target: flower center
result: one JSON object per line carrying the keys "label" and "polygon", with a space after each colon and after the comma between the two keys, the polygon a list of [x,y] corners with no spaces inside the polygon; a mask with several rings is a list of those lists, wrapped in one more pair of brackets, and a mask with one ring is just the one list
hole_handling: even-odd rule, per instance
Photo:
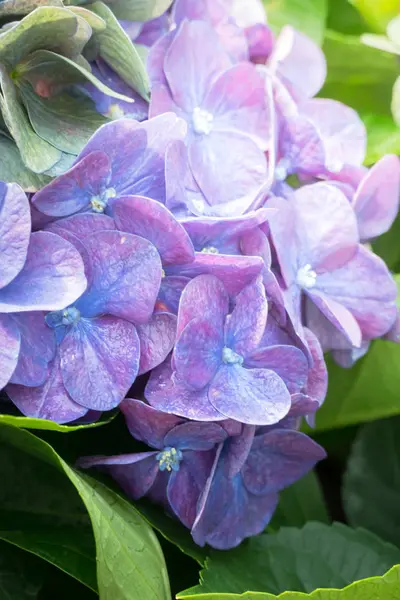
{"label": "flower center", "polygon": [[219,250],[216,248],[212,246],[207,246],[209,247],[204,247],[201,251],[201,253],[210,254],[219,254]]}
{"label": "flower center", "polygon": [[202,135],[202,134],[206,135],[210,134],[213,124],[214,117],[211,113],[199,107],[196,107],[193,112],[192,116],[192,120],[193,128],[196,134]]}
{"label": "flower center", "polygon": [[92,196],[91,201],[91,207],[93,212],[98,213],[104,213],[105,210],[108,204],[108,199],[116,197],[117,194],[115,188],[108,188],[100,195]]}
{"label": "flower center", "polygon": [[303,288],[309,289],[314,287],[316,283],[317,274],[312,268],[310,264],[308,264],[300,268],[297,274],[296,281],[299,286]]}
{"label": "flower center", "polygon": [[45,320],[47,324],[50,328],[54,329],[61,326],[69,326],[74,324],[79,321],[81,315],[79,310],[75,307],[71,307],[66,309],[58,311],[51,312],[46,315]]}
{"label": "flower center", "polygon": [[226,346],[225,346],[222,351],[222,359],[224,363],[229,364],[237,364],[242,365],[244,360],[242,356],[238,354],[230,348]]}
{"label": "flower center", "polygon": [[156,459],[159,463],[159,471],[165,471],[165,470],[169,472],[174,471],[179,471],[180,463],[183,457],[183,455],[180,450],[173,447],[167,447],[162,451],[156,455]]}

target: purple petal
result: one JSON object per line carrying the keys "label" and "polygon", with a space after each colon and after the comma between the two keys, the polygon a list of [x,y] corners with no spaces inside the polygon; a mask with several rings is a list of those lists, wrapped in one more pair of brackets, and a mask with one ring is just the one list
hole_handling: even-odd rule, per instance
{"label": "purple petal", "polygon": [[180,334],[175,346],[173,357],[176,370],[179,378],[189,387],[200,390],[206,386],[213,378],[222,362],[222,351],[224,342],[223,335],[223,329],[215,327],[213,323],[200,318],[191,320]]}
{"label": "purple petal", "polygon": [[252,425],[267,425],[276,423],[286,415],[290,408],[290,395],[285,385],[279,376],[275,373],[266,369],[246,369],[238,365],[229,365],[220,367],[209,389],[209,398],[214,408],[227,417]]}
{"label": "purple petal", "polygon": [[107,230],[115,230],[116,228],[114,221],[112,218],[104,214],[88,213],[81,213],[67,218],[61,219],[47,226],[46,230],[57,234],[68,239],[65,232],[72,234],[76,240],[77,237],[82,242],[90,235],[96,232]]}
{"label": "purple petal", "polygon": [[281,273],[285,283],[288,287],[292,284],[296,277],[298,263],[300,256],[300,240],[298,239],[296,217],[293,207],[285,200],[278,198],[271,201],[267,204],[277,209],[276,213],[272,215],[269,221],[270,234],[273,247],[274,247]]}
{"label": "purple petal", "polygon": [[190,263],[194,260],[194,251],[193,246],[188,235],[169,210],[161,204],[148,198],[137,196],[125,196],[112,203],[112,210],[116,225],[119,230],[138,235],[150,241],[159,251],[163,265]]}
{"label": "purple petal", "polygon": [[140,355],[140,342],[134,325],[122,319],[108,316],[104,316],[88,320],[82,318],[66,335],[60,347],[61,368],[64,384],[71,397],[85,407],[94,410],[109,410],[116,407],[123,399],[134,381],[138,372]]}
{"label": "purple petal", "polygon": [[0,312],[20,312],[36,310],[60,310],[73,303],[84,291],[86,287],[86,281],[82,259],[78,252],[71,244],[55,234],[48,232],[38,232],[32,234],[24,267],[17,277],[6,287],[0,290]]}
{"label": "purple petal", "polygon": [[353,206],[357,216],[359,226],[360,236],[362,240],[367,240],[375,238],[389,230],[399,210],[400,188],[400,162],[397,156],[393,155],[386,155],[374,165],[363,179],[358,187],[353,200]]}
{"label": "purple petal", "polygon": [[305,388],[306,392],[313,400],[317,401],[319,406],[324,402],[327,393],[328,383],[328,373],[322,349],[317,337],[309,329],[305,328],[305,336],[313,361],[312,367],[309,369],[307,381]]}
{"label": "purple petal", "polygon": [[245,486],[250,493],[261,496],[281,490],[298,480],[313,468],[317,462],[326,458],[326,453],[322,448],[307,436],[300,432],[276,429],[255,438],[252,450],[242,470],[242,475]]}
{"label": "purple petal", "polygon": [[168,432],[164,440],[165,446],[169,446],[178,448],[182,450],[187,450],[204,451],[213,449],[215,445],[225,441],[228,436],[225,430],[219,425],[215,423],[204,423],[188,422],[176,426]]}
{"label": "purple petal", "polygon": [[[339,333],[347,339],[350,344],[359,347],[362,339],[362,333],[359,324],[353,315],[343,304],[336,301],[324,293],[314,289],[307,292],[309,297],[329,322],[337,329]],[[307,324],[312,331],[316,334],[324,347],[320,336],[316,327],[317,319],[312,317],[307,311]]]}
{"label": "purple petal", "polygon": [[177,314],[181,295],[190,280],[189,278],[177,276],[167,276],[162,278],[161,284],[156,305],[156,311],[167,312]]}
{"label": "purple petal", "polygon": [[120,408],[125,417],[126,423],[132,436],[138,440],[158,449],[163,449],[167,444],[163,441],[168,432],[184,421],[174,415],[170,415],[157,410],[139,400],[127,398],[121,403]]}
{"label": "purple petal", "polygon": [[[319,131],[316,126],[310,119],[301,115],[296,115],[285,120],[281,129],[280,136],[280,147],[279,147],[281,158],[276,171],[276,177],[280,180],[284,180],[287,174],[296,173],[311,175],[318,175],[325,171],[326,156],[325,147]],[[283,172],[280,176],[279,167],[283,167]]]}
{"label": "purple petal", "polygon": [[[190,264],[177,267],[169,267],[167,271],[168,275],[178,274],[190,278],[196,278],[203,275],[212,276],[219,279],[227,293],[233,296],[239,293],[257,277],[263,270],[263,261],[258,257],[217,255],[213,254],[196,253],[194,262]],[[207,304],[200,305],[202,312]]]}
{"label": "purple petal", "polygon": [[87,409],[73,401],[65,389],[61,374],[60,366],[58,356],[50,366],[50,375],[44,384],[36,387],[29,387],[11,384],[7,388],[7,393],[13,402],[24,415],[31,417],[51,420],[61,424],[71,422],[83,416],[87,413]]}
{"label": "purple petal", "polygon": [[7,384],[16,368],[21,344],[21,337],[19,329],[15,321],[9,316],[0,314],[0,390]]}
{"label": "purple petal", "polygon": [[145,239],[131,234],[117,231],[103,231],[84,238],[84,244],[91,262],[92,282],[90,288],[80,301],[78,307],[84,316],[89,317],[101,314],[111,314],[141,324],[145,323],[151,318],[161,281],[161,263],[159,255],[155,247]]}
{"label": "purple petal", "polygon": [[291,394],[301,391],[307,380],[308,370],[308,363],[307,359],[301,350],[293,346],[277,345],[278,346],[262,347],[246,357],[246,367],[253,368],[264,368],[276,372],[286,385]]}
{"label": "purple petal", "polygon": [[49,216],[62,217],[68,216],[86,209],[90,209],[91,198],[102,194],[107,187],[111,175],[110,160],[104,152],[96,151],[87,155],[64,174],[58,177],[33,196],[33,203],[36,209]]}
{"label": "purple petal", "polygon": [[230,438],[225,445],[226,458],[225,459],[224,470],[227,477],[233,477],[240,472],[247,459],[253,443],[256,429],[256,427],[251,425],[244,425],[240,434]]}
{"label": "purple petal", "polygon": [[44,384],[49,375],[49,363],[54,359],[56,351],[56,339],[53,331],[45,324],[45,313],[37,312],[30,313],[21,313],[13,315],[13,319],[17,324],[21,337],[21,346],[17,366],[10,381],[11,383],[29,386],[40,386]]}
{"label": "purple petal", "polygon": [[150,404],[155,408],[169,414],[175,414],[188,419],[192,419],[200,421],[214,421],[223,420],[226,418],[215,410],[209,401],[207,388],[197,391],[189,390],[172,372],[170,361],[167,361],[152,371],[150,378],[145,389],[145,397]]}
{"label": "purple petal", "polygon": [[29,243],[31,227],[31,221],[29,203],[25,194],[18,184],[7,184],[0,182],[0,289],[4,287],[8,284],[16,277],[23,267],[25,262]]}
{"label": "purple petal", "polygon": [[254,283],[248,286],[236,297],[234,310],[228,319],[225,331],[225,344],[243,357],[245,357],[257,348],[262,338],[267,323],[268,305],[261,276]]}
{"label": "purple petal", "polygon": [[177,320],[175,316],[169,313],[155,313],[147,324],[137,325],[137,331],[140,342],[140,358],[139,375],[150,371],[162,363],[166,358],[173,348],[175,342],[176,334]]}
{"label": "purple petal", "polygon": [[179,307],[178,317],[177,338],[179,337],[186,326],[193,319],[201,317],[208,321],[215,326],[217,330],[221,329],[229,310],[229,299],[222,282],[214,276],[206,275],[199,275],[187,284],[182,294]]}

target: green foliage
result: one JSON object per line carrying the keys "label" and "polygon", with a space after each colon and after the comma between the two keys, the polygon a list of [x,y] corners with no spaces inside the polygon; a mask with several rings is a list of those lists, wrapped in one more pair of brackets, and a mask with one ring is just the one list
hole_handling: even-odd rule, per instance
{"label": "green foliage", "polygon": [[284,25],[289,24],[311,37],[316,42],[321,45],[324,38],[325,26],[327,17],[328,5],[327,0],[264,0],[269,22],[274,31],[278,32]]}

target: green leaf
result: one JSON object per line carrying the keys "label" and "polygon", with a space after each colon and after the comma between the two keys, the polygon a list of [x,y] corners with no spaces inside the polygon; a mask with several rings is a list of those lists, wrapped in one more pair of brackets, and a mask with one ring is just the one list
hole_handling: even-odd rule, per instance
{"label": "green leaf", "polygon": [[20,152],[23,161],[27,167],[36,173],[42,173],[53,167],[61,158],[61,152],[53,146],[41,138],[35,133],[21,104],[18,96],[16,88],[4,69],[0,65],[0,72],[2,92],[0,96],[0,106],[4,120],[16,143]]}
{"label": "green leaf", "polygon": [[37,559],[3,542],[0,542],[0,598],[3,600],[37,600],[39,591],[42,586],[44,571],[44,563]]}
{"label": "green leaf", "polygon": [[149,82],[147,73],[144,65],[134,45],[127,34],[121,26],[111,10],[103,2],[96,2],[93,4],[89,5],[90,10],[102,18],[107,24],[105,31],[96,33],[94,37],[98,44],[100,55],[104,60],[124,81],[141,95],[145,99],[149,99]]}
{"label": "green leaf", "polygon": [[76,6],[70,6],[68,9],[76,15],[85,19],[92,29],[93,31],[97,32],[102,31],[106,28],[106,24],[104,20],[93,12],[82,7]]}
{"label": "green leaf", "polygon": [[311,472],[292,485],[281,492],[278,506],[269,527],[271,531],[277,530],[283,526],[300,527],[304,526],[309,521],[317,521],[327,523],[330,521],[320,486],[317,477],[314,472]]}
{"label": "green leaf", "polygon": [[39,48],[45,47],[50,49],[57,48],[63,44],[67,44],[76,33],[78,25],[77,17],[70,11],[64,8],[50,7],[44,7],[36,9],[11,28],[1,35],[0,40],[0,61],[9,69],[15,66],[26,56]]}
{"label": "green leaf", "polygon": [[96,542],[97,560],[97,574],[99,593],[102,600],[137,600],[138,598],[160,600],[169,600],[170,596],[168,579],[164,559],[157,538],[135,508],[113,491],[101,483],[84,474],[79,473],[67,465],[48,444],[26,431],[6,425],[0,425],[0,442],[33,458],[52,468],[55,473],[60,472],[67,476],[78,492],[90,516]]}
{"label": "green leaf", "polygon": [[369,28],[367,24],[358,11],[348,0],[330,0],[327,24],[327,28],[342,33],[349,35],[360,35],[365,33]]}
{"label": "green leaf", "polygon": [[392,115],[364,114],[362,117],[367,129],[368,137],[368,144],[366,162],[367,165],[371,165],[378,161],[382,156],[389,153],[400,154],[400,128],[394,121]]}
{"label": "green leaf", "polygon": [[324,35],[328,9],[327,0],[264,0],[265,7],[267,11],[268,21],[273,30],[277,32],[285,25],[289,24],[300,31],[312,38],[317,44],[322,45]]}
{"label": "green leaf", "polygon": [[14,15],[25,15],[37,8],[45,6],[53,6],[63,8],[63,4],[62,0],[3,0],[0,5],[0,16],[3,17]]}
{"label": "green leaf", "polygon": [[173,0],[106,0],[105,4],[108,4],[117,18],[122,20],[137,21],[142,21],[144,22],[161,16],[171,5]]}
{"label": "green leaf", "polygon": [[12,426],[24,429],[29,429],[50,431],[54,431],[64,433],[69,433],[89,429],[98,428],[111,422],[118,413],[115,412],[105,420],[101,420],[93,423],[74,425],[61,425],[49,420],[43,419],[17,416],[7,415],[0,415],[0,424],[12,425]]}
{"label": "green leaf", "polygon": [[366,356],[361,359],[350,369],[342,369],[328,357],[329,382],[327,398],[317,414],[316,419],[316,430],[324,430],[348,426],[400,414],[399,392],[400,386],[400,346],[391,342],[376,340],[372,345]]}
{"label": "green leaf", "polygon": [[91,101],[77,99],[66,93],[50,98],[42,98],[35,94],[30,84],[21,82],[19,90],[31,123],[36,133],[42,138],[63,152],[77,155],[100,126],[109,121],[95,110]]}
{"label": "green leaf", "polygon": [[251,539],[238,548],[227,552],[212,552],[206,563],[206,569],[201,572],[201,584],[180,594],[178,598],[216,592],[240,594],[250,590],[268,592],[276,594],[289,590],[309,593],[318,588],[342,588],[355,581],[371,576],[382,575],[395,563],[400,561],[400,550],[384,542],[370,532],[360,529],[354,530],[342,524],[336,523],[331,526],[310,522],[303,529],[284,528],[274,535],[263,535]]}
{"label": "green leaf", "polygon": [[29,170],[22,161],[20,153],[16,145],[11,139],[4,135],[0,134],[0,180],[6,182],[16,182],[27,192],[35,192],[50,181],[46,176],[36,174]]}
{"label": "green leaf", "polygon": [[400,418],[398,417],[365,425],[360,431],[353,446],[344,480],[343,498],[346,514],[351,524],[368,528],[386,540],[400,546],[400,523],[399,519],[400,493],[400,439],[398,434],[400,425]]}
{"label": "green leaf", "polygon": [[384,32],[389,21],[399,14],[399,5],[398,0],[349,0],[356,7],[373,30]]}
{"label": "green leaf", "polygon": [[[285,592],[278,596],[273,595],[266,593],[257,593],[249,592],[242,595],[220,593],[214,594],[203,593],[184,596],[188,600],[286,600],[398,600],[399,596],[400,580],[400,566],[396,566],[382,577],[375,577],[354,583],[342,590],[337,590],[327,589],[317,590],[308,595],[300,592]],[[181,594],[178,598],[183,597]]]}

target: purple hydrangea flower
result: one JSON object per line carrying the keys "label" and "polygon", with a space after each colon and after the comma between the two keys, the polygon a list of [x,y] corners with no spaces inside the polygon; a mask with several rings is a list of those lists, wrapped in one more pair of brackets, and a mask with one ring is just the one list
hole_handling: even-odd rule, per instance
{"label": "purple hydrangea flower", "polygon": [[360,244],[356,217],[348,200],[338,188],[325,183],[316,183],[297,190],[290,201],[277,200],[270,203],[280,209],[270,220],[271,237],[279,263],[288,309],[297,332],[301,335],[303,321],[317,336],[324,350],[333,349],[343,349],[343,341],[351,346],[360,347],[362,340],[367,341],[385,334],[391,327],[396,317],[396,286],[384,262],[365,247]]}
{"label": "purple hydrangea flower", "polygon": [[34,206],[44,214],[55,217],[64,217],[85,211],[100,213],[110,213],[113,199],[128,195],[141,195],[165,203],[165,155],[167,147],[172,141],[184,138],[186,131],[185,123],[169,112],[142,123],[129,119],[123,119],[104,125],[94,134],[78,157],[76,162],[71,169],[51,182],[36,194],[33,199]]}
{"label": "purple hydrangea flower", "polygon": [[182,522],[189,529],[195,521],[197,503],[200,495],[204,488],[213,464],[217,445],[227,440],[228,434],[221,424],[190,422],[172,415],[167,415],[152,408],[139,400],[127,399],[120,405],[133,438],[144,442],[156,450],[152,451],[108,457],[91,457],[80,460],[79,465],[85,467],[99,467],[110,474],[131,498],[136,499],[146,495],[157,500],[163,499],[165,503]]}
{"label": "purple hydrangea flower", "polygon": [[325,452],[318,444],[302,433],[284,428],[274,427],[265,432],[257,432],[255,427],[246,425],[240,436],[228,438],[219,448],[211,472],[199,501],[196,519],[192,528],[192,535],[197,544],[203,546],[207,543],[215,548],[224,550],[237,546],[247,537],[261,533],[269,522],[278,503],[279,492],[299,479],[312,469],[317,462],[325,458]]}
{"label": "purple hydrangea flower", "polygon": [[43,382],[48,373],[48,364],[54,356],[55,346],[52,336],[41,323],[41,311],[62,309],[80,296],[87,286],[82,260],[79,254],[72,245],[55,234],[46,232],[31,233],[31,219],[28,199],[21,188],[16,184],[0,183],[0,389],[4,387],[10,379],[28,385],[37,385]]}
{"label": "purple hydrangea flower", "polygon": [[[161,280],[161,263],[157,249],[148,241],[138,236],[113,230],[101,230],[80,239],[78,245],[84,259],[86,272],[89,284],[85,293],[73,304],[66,308],[48,313],[46,319],[47,326],[55,332],[58,347],[51,377],[40,389],[14,385],[8,386],[7,391],[13,401],[24,414],[41,417],[45,411],[47,417],[59,422],[72,420],[89,410],[104,411],[115,407],[122,401],[136,377],[140,367],[140,335],[136,327],[148,324],[152,316]],[[154,360],[149,352],[142,365],[143,370],[153,366]],[[92,221],[100,215],[81,215]],[[69,239],[74,240],[74,234],[69,233]],[[154,327],[163,327],[157,322]],[[146,330],[141,335],[146,336]]]}

